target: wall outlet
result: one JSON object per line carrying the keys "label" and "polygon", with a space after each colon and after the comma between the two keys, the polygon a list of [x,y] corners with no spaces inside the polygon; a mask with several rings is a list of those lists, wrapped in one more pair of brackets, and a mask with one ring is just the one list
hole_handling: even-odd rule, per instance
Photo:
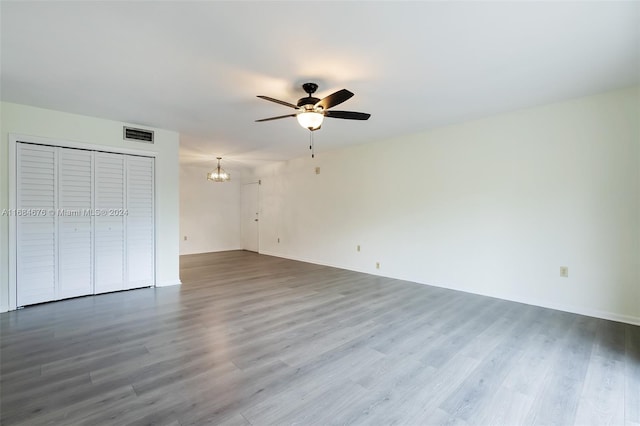
{"label": "wall outlet", "polygon": [[380,269],[380,262],[376,262],[376,269]]}
{"label": "wall outlet", "polygon": [[187,241],[187,237],[185,234],[184,239],[184,241]]}
{"label": "wall outlet", "polygon": [[360,245],[357,245],[357,252],[360,252],[361,250],[361,249]]}
{"label": "wall outlet", "polygon": [[560,277],[568,277],[568,267],[566,266],[561,266],[560,269]]}

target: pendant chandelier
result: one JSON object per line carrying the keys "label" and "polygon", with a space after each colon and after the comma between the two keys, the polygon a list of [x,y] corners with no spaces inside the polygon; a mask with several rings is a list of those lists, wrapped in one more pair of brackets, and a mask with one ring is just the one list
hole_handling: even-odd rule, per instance
{"label": "pendant chandelier", "polygon": [[217,157],[217,168],[207,174],[207,179],[216,182],[225,182],[230,180],[230,174],[225,171],[225,170],[221,168],[220,163],[220,161],[222,157]]}

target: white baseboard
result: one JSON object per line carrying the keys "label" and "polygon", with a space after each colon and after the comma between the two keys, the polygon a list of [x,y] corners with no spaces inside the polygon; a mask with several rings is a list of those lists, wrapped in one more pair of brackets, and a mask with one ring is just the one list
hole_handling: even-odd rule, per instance
{"label": "white baseboard", "polygon": [[234,248],[226,248],[211,250],[208,249],[203,251],[201,250],[191,250],[193,251],[187,250],[181,251],[178,256],[183,256],[197,254],[215,253],[220,252],[231,251],[244,250],[240,247],[236,247]]}
{"label": "white baseboard", "polygon": [[397,277],[386,275],[382,275],[373,271],[361,270],[356,269],[342,265],[336,265],[328,264],[301,257],[293,256],[285,256],[279,253],[274,253],[261,250],[260,254],[262,254],[315,264],[375,275],[388,277],[394,279],[402,280],[430,286],[442,288],[505,300],[539,307],[587,316],[635,325],[640,325],[640,317],[639,317],[583,307],[555,303],[547,301],[535,300],[526,300],[519,298],[508,297],[504,295],[480,292],[475,292],[450,286],[413,281],[404,277]]}
{"label": "white baseboard", "polygon": [[509,298],[494,296],[490,296],[502,299],[535,306],[571,313],[608,320],[636,325],[640,325],[640,317],[631,316],[612,312],[575,306],[544,301],[518,300],[513,298]]}
{"label": "white baseboard", "polygon": [[176,281],[168,281],[156,282],[155,288],[156,287],[167,287],[171,286],[180,285],[182,284],[180,280],[179,279]]}

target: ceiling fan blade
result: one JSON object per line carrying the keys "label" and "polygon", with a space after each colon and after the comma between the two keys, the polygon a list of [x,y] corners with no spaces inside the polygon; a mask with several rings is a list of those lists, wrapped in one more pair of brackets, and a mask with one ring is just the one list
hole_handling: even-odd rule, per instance
{"label": "ceiling fan blade", "polygon": [[342,89],[322,99],[314,105],[317,107],[322,107],[325,111],[330,108],[344,102],[350,98],[355,95],[353,93],[345,89]]}
{"label": "ceiling fan blade", "polygon": [[256,97],[263,99],[280,104],[286,106],[296,109],[298,109],[298,107],[296,105],[283,101],[266,96],[260,95],[259,95]]}
{"label": "ceiling fan blade", "polygon": [[275,120],[290,117],[294,117],[298,114],[287,114],[289,115],[285,115],[267,118],[263,119],[255,120],[257,122],[261,122]]}
{"label": "ceiling fan blade", "polygon": [[331,111],[325,111],[324,115],[327,117],[344,119],[361,120],[368,120],[371,114],[359,112],[347,111],[335,111],[329,110]]}

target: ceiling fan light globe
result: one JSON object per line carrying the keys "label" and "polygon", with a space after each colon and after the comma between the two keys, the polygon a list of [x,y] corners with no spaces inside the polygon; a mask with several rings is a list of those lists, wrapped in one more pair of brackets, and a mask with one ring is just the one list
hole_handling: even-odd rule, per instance
{"label": "ceiling fan light globe", "polygon": [[320,113],[311,111],[300,112],[296,117],[299,124],[304,128],[311,130],[316,130],[320,128],[324,119],[324,115]]}

